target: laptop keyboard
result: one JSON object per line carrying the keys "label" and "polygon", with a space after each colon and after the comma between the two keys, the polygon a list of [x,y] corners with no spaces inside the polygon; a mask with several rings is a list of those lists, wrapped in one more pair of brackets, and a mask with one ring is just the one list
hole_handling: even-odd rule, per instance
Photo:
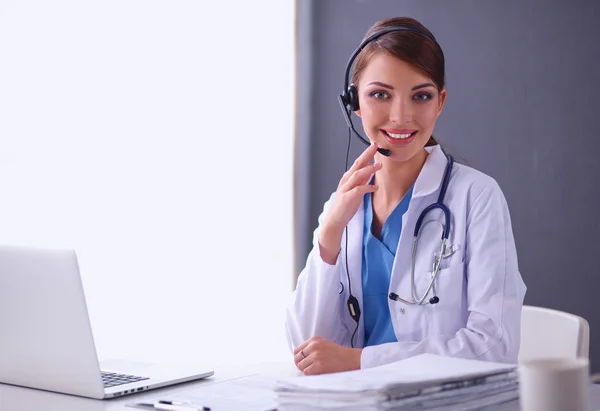
{"label": "laptop keyboard", "polygon": [[105,388],[108,388],[125,384],[131,383],[149,379],[147,378],[138,376],[123,374],[107,372],[101,371],[103,383]]}

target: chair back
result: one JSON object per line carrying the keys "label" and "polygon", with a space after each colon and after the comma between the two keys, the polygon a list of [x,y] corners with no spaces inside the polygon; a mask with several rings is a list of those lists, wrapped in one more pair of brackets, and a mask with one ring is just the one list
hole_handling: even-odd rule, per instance
{"label": "chair back", "polygon": [[589,323],[583,318],[569,313],[547,308],[523,305],[521,321],[521,342],[518,362],[540,358],[551,358],[564,357],[571,358],[582,357],[589,358]]}

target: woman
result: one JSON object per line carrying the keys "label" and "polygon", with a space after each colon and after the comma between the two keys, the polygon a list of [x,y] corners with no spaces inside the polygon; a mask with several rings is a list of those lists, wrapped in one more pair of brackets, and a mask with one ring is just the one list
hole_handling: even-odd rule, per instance
{"label": "woman", "polygon": [[445,215],[439,209],[429,212],[420,226],[417,251],[413,254],[414,229],[420,214],[440,197],[443,177],[450,161],[431,135],[446,98],[443,52],[429,31],[413,18],[392,18],[375,23],[364,38],[388,28],[406,27],[410,30],[386,33],[368,43],[356,58],[351,80],[357,91],[358,103],[354,108],[371,143],[343,176],[336,191],[325,205],[314,235],[314,246],[301,273],[287,313],[286,327],[296,366],[307,375],[350,370],[375,366],[426,353],[516,364],[520,341],[520,315],[526,288],[520,276],[508,207],[503,194],[495,180],[467,166],[456,164],[451,169],[443,201],[450,211],[449,231],[445,251],[439,256]]}

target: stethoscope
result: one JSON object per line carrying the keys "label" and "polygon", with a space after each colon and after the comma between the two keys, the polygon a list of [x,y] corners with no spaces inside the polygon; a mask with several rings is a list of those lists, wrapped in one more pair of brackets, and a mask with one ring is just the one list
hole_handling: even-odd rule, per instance
{"label": "stethoscope", "polygon": [[[440,193],[437,201],[424,209],[419,216],[415,225],[412,251],[411,256],[410,278],[411,288],[411,301],[402,298],[397,294],[392,292],[388,295],[390,299],[401,302],[408,305],[414,305],[435,304],[439,303],[439,298],[436,289],[435,282],[439,272],[442,260],[446,254],[446,242],[448,238],[450,229],[450,212],[447,206],[443,202],[448,186],[453,166],[453,159],[451,155],[446,155],[448,161],[443,176]],[[416,298],[416,294],[414,280],[415,276],[414,272],[417,249],[421,226],[427,214],[436,209],[440,209],[444,215],[444,224],[442,224],[443,230],[441,240],[440,253],[435,255],[433,267],[429,284],[425,292],[420,298]],[[426,297],[433,291],[433,297],[426,301]]]}

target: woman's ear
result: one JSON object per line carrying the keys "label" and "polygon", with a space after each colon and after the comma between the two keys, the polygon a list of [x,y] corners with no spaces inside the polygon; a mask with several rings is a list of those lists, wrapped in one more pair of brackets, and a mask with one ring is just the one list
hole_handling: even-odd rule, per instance
{"label": "woman's ear", "polygon": [[447,92],[445,88],[441,90],[439,94],[440,95],[438,111],[438,117],[440,113],[441,114],[447,95]]}
{"label": "woman's ear", "polygon": [[359,117],[361,117],[361,110],[359,109],[355,111],[355,114]]}

